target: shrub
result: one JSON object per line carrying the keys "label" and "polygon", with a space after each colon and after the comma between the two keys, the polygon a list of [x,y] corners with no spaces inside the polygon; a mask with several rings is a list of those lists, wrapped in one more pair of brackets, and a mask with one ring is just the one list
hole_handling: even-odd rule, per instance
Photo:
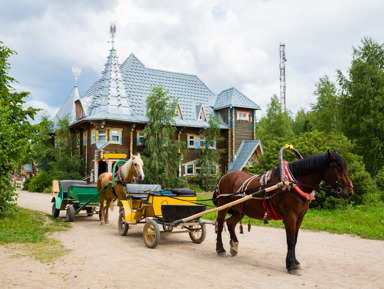
{"label": "shrub", "polygon": [[41,172],[41,173],[34,177],[31,181],[28,187],[28,191],[33,192],[43,192],[45,188],[49,188],[51,186],[52,182],[52,177],[46,172]]}
{"label": "shrub", "polygon": [[29,189],[28,190],[29,185],[33,178],[28,178],[24,181],[23,186],[23,188],[21,189],[28,191]]}

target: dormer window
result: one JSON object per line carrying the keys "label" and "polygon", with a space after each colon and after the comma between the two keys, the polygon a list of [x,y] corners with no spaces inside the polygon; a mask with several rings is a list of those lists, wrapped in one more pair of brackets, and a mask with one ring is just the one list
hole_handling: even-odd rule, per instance
{"label": "dormer window", "polygon": [[175,111],[175,117],[177,117],[181,119],[183,119],[183,117],[179,104],[177,104]]}
{"label": "dormer window", "polygon": [[198,112],[197,119],[198,120],[208,121],[207,120],[206,115],[203,105],[200,105],[196,107]]}

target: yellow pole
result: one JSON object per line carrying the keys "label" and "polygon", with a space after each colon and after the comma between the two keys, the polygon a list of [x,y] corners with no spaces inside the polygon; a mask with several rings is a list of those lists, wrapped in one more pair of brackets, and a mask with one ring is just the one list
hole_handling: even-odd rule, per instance
{"label": "yellow pole", "polygon": [[134,155],[133,154],[133,132],[134,128],[132,126],[130,137],[130,154]]}

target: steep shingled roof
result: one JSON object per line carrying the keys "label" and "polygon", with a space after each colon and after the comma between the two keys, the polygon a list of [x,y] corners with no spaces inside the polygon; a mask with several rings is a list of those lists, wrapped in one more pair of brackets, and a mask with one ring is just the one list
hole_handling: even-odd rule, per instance
{"label": "steep shingled roof", "polygon": [[259,145],[262,153],[263,153],[263,148],[262,150],[261,142],[258,140],[249,140],[247,141],[242,141],[242,142],[239,148],[236,153],[235,159],[229,166],[227,173],[233,171],[238,170],[242,170],[257,148]]}
{"label": "steep shingled roof", "polygon": [[61,106],[59,110],[54,118],[54,123],[57,123],[58,119],[61,119],[68,114],[69,114],[70,118],[70,123],[74,121],[75,119],[76,112],[75,105],[75,101],[80,99],[80,95],[78,89],[79,88],[75,85],[73,89],[62,106]]}
{"label": "steep shingled roof", "polygon": [[233,87],[234,88],[227,89],[222,91],[218,96],[215,103],[214,108],[215,110],[230,107],[247,108],[251,109],[260,110],[260,107],[242,93],[235,88]]}
{"label": "steep shingled roof", "polygon": [[[151,85],[162,85],[165,91],[169,91],[169,95],[176,97],[181,110],[183,118],[175,118],[176,126],[207,128],[208,122],[204,120],[199,120],[196,110],[203,105],[207,118],[213,110],[214,103],[226,105],[225,98],[226,97],[231,99],[230,103],[234,103],[239,107],[245,107],[253,109],[260,109],[260,107],[234,88],[224,91],[217,97],[197,76],[188,74],[171,72],[147,68],[144,65],[133,53],[120,66],[115,49],[111,49],[105,68],[100,79],[93,84],[80,99],[83,109],[85,117],[80,120],[73,119],[73,124],[79,121],[90,120],[98,120],[105,119],[132,122],[147,123],[146,112],[147,107],[146,100],[151,91]],[[222,121],[220,127],[228,130],[228,125]],[[71,114],[75,117],[75,110]]]}

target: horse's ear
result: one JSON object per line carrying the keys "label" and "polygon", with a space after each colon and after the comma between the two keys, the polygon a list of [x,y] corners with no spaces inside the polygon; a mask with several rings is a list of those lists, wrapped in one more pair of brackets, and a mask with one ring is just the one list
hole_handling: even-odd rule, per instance
{"label": "horse's ear", "polygon": [[130,159],[132,159],[133,155],[134,154],[130,153]]}
{"label": "horse's ear", "polygon": [[139,154],[138,152],[137,157],[140,157],[140,153]]}
{"label": "horse's ear", "polygon": [[327,155],[328,157],[331,162],[335,162],[336,160],[336,158],[333,153],[330,152],[328,148]]}

